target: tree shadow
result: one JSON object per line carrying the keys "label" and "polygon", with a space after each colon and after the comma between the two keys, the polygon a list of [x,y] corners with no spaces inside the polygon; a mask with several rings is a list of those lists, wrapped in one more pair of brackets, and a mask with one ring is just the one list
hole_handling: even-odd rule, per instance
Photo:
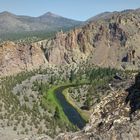
{"label": "tree shadow", "polygon": [[135,81],[135,83],[130,87],[127,89],[126,90],[128,93],[127,98],[126,96],[125,103],[128,104],[128,102],[130,106],[130,110],[129,117],[130,115],[130,120],[132,120],[132,114],[135,114],[136,111],[140,109],[140,74],[139,72],[137,76],[136,74]]}

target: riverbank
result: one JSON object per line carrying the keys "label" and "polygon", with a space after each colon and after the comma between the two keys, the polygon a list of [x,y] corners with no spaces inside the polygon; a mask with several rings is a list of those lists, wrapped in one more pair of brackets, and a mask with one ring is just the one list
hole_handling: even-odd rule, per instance
{"label": "riverbank", "polygon": [[83,119],[87,122],[88,122],[89,118],[91,113],[89,109],[89,111],[83,110],[78,107],[73,99],[71,97],[69,92],[68,94],[68,88],[66,88],[62,93],[65,97],[67,101],[68,102],[77,110]]}
{"label": "riverbank", "polygon": [[44,94],[42,101],[43,106],[47,108],[48,105],[51,109],[51,112],[54,112],[57,107],[59,112],[59,117],[60,121],[64,121],[62,122],[66,124],[72,129],[77,129],[69,120],[65,114],[62,107],[57,99],[55,95],[55,91],[63,85],[57,85],[59,86],[54,86],[52,87],[45,93]]}

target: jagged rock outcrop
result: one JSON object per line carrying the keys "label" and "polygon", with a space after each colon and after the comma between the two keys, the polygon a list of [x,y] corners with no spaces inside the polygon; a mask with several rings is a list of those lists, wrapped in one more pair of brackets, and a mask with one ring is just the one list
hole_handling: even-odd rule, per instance
{"label": "jagged rock outcrop", "polygon": [[[85,55],[88,54],[90,52],[89,49],[89,47],[85,54],[84,49],[83,50],[84,43],[83,39],[80,40],[82,41],[77,40],[78,34],[78,30],[73,30],[75,31],[71,31],[67,34],[62,32],[56,34],[56,37],[53,39],[48,41],[46,45],[45,55],[49,63],[58,65],[63,64],[68,64],[74,62],[78,62],[83,60],[87,58],[88,55]],[[80,47],[77,42],[78,41],[83,45],[83,46]],[[83,37],[84,37],[86,38],[87,37],[83,35]]]}
{"label": "jagged rock outcrop", "polygon": [[5,42],[5,43],[0,45],[0,76],[9,75],[23,71],[27,70],[31,70],[39,67],[46,63],[46,60],[43,52],[39,47],[34,44],[35,45],[27,45],[21,44],[23,45],[16,44],[12,42]]}
{"label": "jagged rock outcrop", "polygon": [[140,28],[139,19],[140,11],[138,10],[127,10],[129,11],[117,12],[108,15],[105,19],[103,18],[96,20],[91,21],[82,27],[69,31],[71,32],[65,33],[61,32],[56,34],[55,38],[52,39],[47,42],[45,47],[46,49],[45,53],[46,55],[47,60],[51,63],[56,64],[65,64],[73,62],[77,63],[78,62],[83,60],[81,59],[88,59],[89,61],[88,62],[99,66],[103,66],[108,67],[106,66],[121,68],[136,69],[139,67],[140,61],[140,52],[139,48],[140,42]]}

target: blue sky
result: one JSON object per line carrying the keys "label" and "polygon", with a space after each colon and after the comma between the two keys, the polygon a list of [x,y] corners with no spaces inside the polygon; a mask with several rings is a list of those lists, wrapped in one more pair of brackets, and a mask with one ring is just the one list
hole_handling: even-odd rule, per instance
{"label": "blue sky", "polygon": [[19,15],[23,15],[38,16],[43,14],[49,11],[65,17],[66,17],[79,20],[85,20],[93,16],[102,12],[109,11],[115,11],[127,9],[131,9],[140,8],[140,0],[0,0],[0,12],[4,11],[8,11]]}

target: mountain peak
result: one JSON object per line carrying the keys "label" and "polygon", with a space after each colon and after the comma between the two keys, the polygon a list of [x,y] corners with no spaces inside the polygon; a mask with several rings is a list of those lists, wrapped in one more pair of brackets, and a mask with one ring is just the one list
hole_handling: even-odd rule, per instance
{"label": "mountain peak", "polygon": [[13,15],[13,14],[7,11],[4,11],[0,13],[0,14],[7,15]]}
{"label": "mountain peak", "polygon": [[1,12],[0,15],[7,16],[15,16],[15,15],[7,11],[3,11],[5,12]]}
{"label": "mountain peak", "polygon": [[43,15],[41,16],[50,17],[62,17],[51,12],[48,12]]}

